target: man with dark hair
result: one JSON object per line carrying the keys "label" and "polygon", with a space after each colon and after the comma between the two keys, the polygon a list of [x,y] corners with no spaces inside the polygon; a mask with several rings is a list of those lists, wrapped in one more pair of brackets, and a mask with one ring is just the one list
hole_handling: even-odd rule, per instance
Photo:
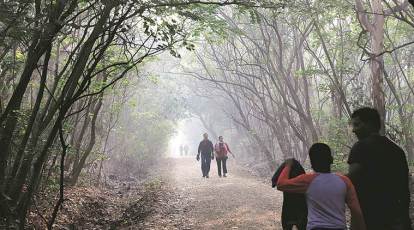
{"label": "man with dark hair", "polygon": [[200,153],[201,155],[201,167],[202,173],[204,178],[209,178],[209,175],[211,160],[214,159],[214,154],[213,156],[214,150],[213,143],[208,139],[208,135],[209,134],[205,133],[203,135],[203,139],[200,143],[198,149],[198,153],[196,158],[198,162],[199,159],[200,161]]}
{"label": "man with dark hair", "polygon": [[311,147],[309,151],[309,155],[311,164],[313,169],[317,172],[326,173],[330,173],[331,169],[331,165],[333,162],[333,157],[332,157],[330,148],[328,145],[321,143],[316,143],[311,146]]}
{"label": "man with dark hair", "polygon": [[[358,138],[358,139],[362,139],[369,136],[371,133],[378,134],[380,130],[381,126],[381,119],[379,114],[377,110],[372,108],[366,107],[364,107],[357,110],[355,110],[351,116],[352,122],[356,122],[357,127],[357,132],[354,132]],[[361,128],[358,127],[363,125],[367,127]]]}
{"label": "man with dark hair", "polygon": [[286,165],[278,179],[277,184],[277,188],[283,192],[302,193],[306,195],[308,214],[307,230],[347,230],[345,212],[345,202],[350,209],[352,217],[352,221],[351,225],[353,230],[366,230],[363,217],[355,190],[351,182],[347,177],[337,174],[331,173],[331,165],[333,161],[330,148],[326,144],[320,143],[316,143],[310,148],[309,153],[312,168],[316,172],[307,174],[303,174],[295,178],[289,179],[289,175],[294,161],[291,159],[286,161]]}
{"label": "man with dark hair", "polygon": [[353,146],[348,157],[349,171],[348,176],[352,181],[355,186],[367,226],[367,230],[407,230],[411,229],[411,222],[409,216],[409,211],[410,197],[408,176],[409,174],[407,161],[404,151],[396,144],[386,137],[379,134],[381,123],[380,116],[377,110],[365,107],[357,110],[351,115],[352,130],[359,140]]}

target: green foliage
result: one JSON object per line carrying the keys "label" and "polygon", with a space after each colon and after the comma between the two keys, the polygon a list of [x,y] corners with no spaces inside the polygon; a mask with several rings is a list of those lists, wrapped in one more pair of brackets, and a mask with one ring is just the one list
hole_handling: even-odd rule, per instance
{"label": "green foliage", "polygon": [[314,77],[318,75],[324,75],[325,73],[324,71],[318,68],[314,67],[310,67],[304,70],[297,70],[295,76],[300,77]]}
{"label": "green foliage", "polygon": [[322,133],[324,134],[320,137],[320,141],[329,145],[333,153],[334,158],[334,162],[332,166],[332,170],[338,172],[344,173],[348,171],[347,159],[349,154],[350,148],[348,140],[352,140],[352,135],[349,128],[349,122],[348,118],[343,117],[342,119],[337,118],[328,112],[320,111],[316,111],[320,114],[315,114],[315,117],[320,117],[322,123],[324,123]]}
{"label": "green foliage", "polygon": [[345,159],[339,159],[335,157],[332,166],[332,170],[333,172],[337,172],[343,174],[349,173],[348,172],[348,165]]}

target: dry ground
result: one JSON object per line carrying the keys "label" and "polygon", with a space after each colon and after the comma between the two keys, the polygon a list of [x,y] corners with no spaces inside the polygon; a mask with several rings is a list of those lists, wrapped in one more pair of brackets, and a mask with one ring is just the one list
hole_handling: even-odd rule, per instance
{"label": "dry ground", "polygon": [[217,165],[213,161],[209,179],[202,178],[199,163],[191,158],[184,158],[182,159],[170,159],[167,168],[172,169],[170,177],[172,178],[171,184],[174,186],[176,191],[184,197],[188,206],[188,212],[185,213],[187,219],[195,229],[280,229],[280,222],[279,224],[282,197],[281,193],[271,188],[270,183],[265,184],[245,171],[235,164],[233,159],[229,159],[229,172],[228,177],[224,178],[217,177]]}
{"label": "dry ground", "polygon": [[[227,178],[218,178],[215,160],[213,160],[209,179],[201,177],[200,164],[193,158],[171,158],[162,160],[159,169],[155,169],[152,176],[144,183],[113,181],[112,187],[103,189],[91,186],[67,188],[65,192],[66,199],[53,229],[210,229],[281,229],[279,224],[282,199],[282,194],[271,187],[269,182],[263,182],[235,164],[233,159],[229,159],[229,173]],[[45,229],[45,224],[51,204],[41,205],[30,212],[28,229]],[[43,213],[42,217],[37,213]]]}
{"label": "dry ground", "polygon": [[[148,180],[142,183],[113,181],[112,187],[103,189],[91,186],[66,188],[65,202],[54,227],[56,229],[196,229],[281,229],[280,219],[282,200],[282,193],[270,188],[270,181],[266,181],[254,176],[243,168],[235,164],[233,159],[229,159],[229,173],[227,178],[218,177],[215,161],[213,160],[209,179],[202,178],[199,162],[192,158],[171,158],[162,160],[158,169],[154,169],[152,174]],[[39,204],[30,212],[28,229],[45,229],[45,220],[52,204],[44,205]],[[414,187],[414,180],[411,187]],[[37,214],[42,213],[43,217]]]}

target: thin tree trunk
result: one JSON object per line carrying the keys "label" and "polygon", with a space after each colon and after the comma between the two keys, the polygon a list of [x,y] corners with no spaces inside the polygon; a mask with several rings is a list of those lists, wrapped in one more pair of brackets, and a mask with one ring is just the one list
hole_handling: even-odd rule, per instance
{"label": "thin tree trunk", "polygon": [[[3,146],[0,149],[0,191],[3,191],[3,187],[5,175],[5,171],[7,167],[7,160],[10,153],[11,141],[17,124],[18,114],[24,94],[39,60],[52,45],[53,39],[63,26],[63,23],[56,23],[57,18],[59,18],[68,2],[66,1],[57,1],[53,7],[51,14],[50,12],[51,17],[46,27],[42,32],[44,34],[36,33],[30,46],[25,65],[24,67],[18,83],[4,111],[0,117],[0,146]],[[71,6],[64,16],[68,16],[78,4],[72,2]],[[60,19],[64,21],[64,18]]]}
{"label": "thin tree trunk", "polygon": [[[43,65],[43,71],[41,77],[38,93],[35,104],[26,129],[18,150],[10,176],[10,178],[15,178],[18,169],[21,163],[21,160],[23,156],[30,136],[32,132],[32,128],[34,127],[34,123],[36,122],[36,117],[40,108],[41,103],[46,85],[46,81],[48,73],[47,74],[48,70],[49,60],[51,55],[51,51],[52,47],[49,47],[48,51],[47,51],[44,60],[45,58]],[[10,183],[7,184],[10,185]]]}
{"label": "thin tree trunk", "polygon": [[65,162],[65,158],[67,151],[67,146],[63,135],[62,124],[61,124],[59,128],[59,137],[61,144],[62,148],[62,152],[60,164],[60,181],[59,198],[55,205],[51,218],[47,225],[48,229],[51,230],[57,216],[58,211],[60,207],[64,201],[64,172]]}
{"label": "thin tree trunk", "polygon": [[104,95],[100,93],[98,101],[95,107],[93,112],[93,116],[91,121],[91,125],[90,140],[88,145],[84,153],[78,163],[73,169],[72,177],[71,180],[71,184],[74,185],[77,183],[80,174],[85,164],[87,158],[90,154],[91,153],[96,141],[96,123],[99,113],[100,110],[102,106],[103,96]]}

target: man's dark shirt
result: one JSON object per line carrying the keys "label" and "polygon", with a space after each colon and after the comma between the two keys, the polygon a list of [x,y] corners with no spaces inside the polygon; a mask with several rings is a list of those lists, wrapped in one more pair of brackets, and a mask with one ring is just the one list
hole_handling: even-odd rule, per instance
{"label": "man's dark shirt", "polygon": [[364,216],[368,225],[372,221],[379,222],[408,215],[410,197],[408,181],[409,172],[406,157],[404,151],[397,145],[386,137],[377,135],[372,135],[364,139],[355,143],[351,150],[348,160],[348,164],[359,163],[362,167],[361,173],[353,183],[356,189]]}
{"label": "man's dark shirt", "polygon": [[214,151],[214,147],[212,142],[209,140],[204,140],[200,142],[198,149],[198,153],[205,154],[210,154]]}

